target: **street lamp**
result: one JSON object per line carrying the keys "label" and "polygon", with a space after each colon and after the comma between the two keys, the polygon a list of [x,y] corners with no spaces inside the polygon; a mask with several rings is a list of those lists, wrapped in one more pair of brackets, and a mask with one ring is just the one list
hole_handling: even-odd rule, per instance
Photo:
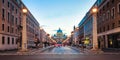
{"label": "street lamp", "polygon": [[25,8],[23,8],[22,11],[25,15],[27,13],[27,9]]}
{"label": "street lamp", "polygon": [[28,12],[26,8],[23,8],[22,10],[23,16],[22,27],[23,25],[22,34],[22,51],[27,51],[27,26],[25,25],[27,25],[26,21],[26,17],[27,13]]}
{"label": "street lamp", "polygon": [[92,13],[96,14],[98,11],[97,7],[93,7],[92,9]]}
{"label": "street lamp", "polygon": [[98,45],[97,34],[97,13],[98,11],[97,7],[93,7],[92,10],[93,22],[93,49],[91,50],[97,50],[98,49]]}

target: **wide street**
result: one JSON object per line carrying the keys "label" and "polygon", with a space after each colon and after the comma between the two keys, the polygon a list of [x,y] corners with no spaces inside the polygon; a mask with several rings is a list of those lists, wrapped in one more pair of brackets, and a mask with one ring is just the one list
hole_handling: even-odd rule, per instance
{"label": "wide street", "polygon": [[73,48],[71,47],[55,47],[53,48],[49,48],[42,51],[39,51],[42,49],[37,49],[33,51],[35,52],[28,52],[33,54],[19,55],[11,55],[13,54],[9,55],[1,55],[0,58],[2,60],[44,60],[42,59],[47,60],[94,60],[92,59],[97,60],[119,60],[120,59],[119,55],[120,57],[120,54],[88,54],[90,53],[86,54],[84,51],[84,53],[81,51],[77,49],[76,50],[74,46]]}
{"label": "wide street", "polygon": [[120,60],[120,0],[0,0],[0,60]]}
{"label": "wide street", "polygon": [[38,55],[32,55],[28,56],[30,55],[16,56],[12,55],[8,56],[0,56],[0,59],[3,60],[44,60],[42,59],[47,60],[120,60],[120,55],[83,55],[79,54],[81,55],[69,54],[51,54],[53,55],[49,54],[42,54]]}
{"label": "wide street", "polygon": [[69,47],[54,47],[56,48],[49,49],[43,52],[42,54],[82,54],[80,51],[73,49]]}

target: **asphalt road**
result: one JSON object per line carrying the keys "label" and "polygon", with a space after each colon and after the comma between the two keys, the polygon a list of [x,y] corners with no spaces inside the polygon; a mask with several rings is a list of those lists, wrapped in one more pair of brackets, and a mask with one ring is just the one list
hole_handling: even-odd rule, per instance
{"label": "asphalt road", "polygon": [[55,48],[44,51],[42,54],[84,54],[79,51],[74,49],[73,49],[69,47],[55,47]]}
{"label": "asphalt road", "polygon": [[47,50],[42,53],[40,53],[38,49],[38,51],[36,51],[36,54],[30,55],[2,55],[0,56],[0,60],[120,60],[120,55],[118,54],[113,54],[115,55],[109,54],[87,54],[81,53],[81,52],[71,48],[67,47],[63,47],[57,48],[58,47]]}
{"label": "asphalt road", "polygon": [[10,56],[0,56],[0,60],[120,60],[120,55],[83,55],[79,54],[81,55],[73,54],[41,54],[39,55],[31,55],[17,56],[12,55]]}

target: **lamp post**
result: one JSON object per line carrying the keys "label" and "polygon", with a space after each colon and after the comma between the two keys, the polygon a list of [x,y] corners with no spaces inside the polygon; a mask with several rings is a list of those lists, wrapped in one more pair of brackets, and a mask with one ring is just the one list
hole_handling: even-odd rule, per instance
{"label": "lamp post", "polygon": [[42,48],[44,46],[43,41],[44,43],[43,38],[43,29],[44,28],[40,27],[40,42],[41,40],[40,47]]}
{"label": "lamp post", "polygon": [[97,14],[98,10],[97,7],[93,7],[92,9],[93,21],[93,49],[91,50],[97,50],[98,49],[98,45],[97,34]]}
{"label": "lamp post", "polygon": [[74,32],[72,30],[71,35],[71,39],[70,44],[72,47],[73,44],[73,40],[74,42],[73,37]]}
{"label": "lamp post", "polygon": [[25,8],[22,9],[23,14],[23,18],[22,25],[23,26],[22,33],[22,51],[27,51],[27,29],[26,24],[27,26],[26,19],[27,9]]}

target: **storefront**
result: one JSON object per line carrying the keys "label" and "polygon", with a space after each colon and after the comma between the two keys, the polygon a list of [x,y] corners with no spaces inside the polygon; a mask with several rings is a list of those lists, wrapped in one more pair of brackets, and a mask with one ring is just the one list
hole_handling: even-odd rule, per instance
{"label": "storefront", "polygon": [[120,33],[115,33],[117,34],[112,34],[108,35],[108,48],[120,48]]}

